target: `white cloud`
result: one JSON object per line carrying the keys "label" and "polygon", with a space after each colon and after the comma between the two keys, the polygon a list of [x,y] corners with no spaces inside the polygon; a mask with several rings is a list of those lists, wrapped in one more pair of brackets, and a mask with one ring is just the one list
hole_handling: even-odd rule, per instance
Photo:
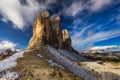
{"label": "white cloud", "polygon": [[19,0],[11,0],[13,1],[7,0],[0,0],[0,15],[2,15],[4,20],[3,21],[7,20],[5,21],[10,21],[14,24],[14,28],[17,28],[23,30],[27,27],[24,27],[30,25],[28,24],[33,24],[34,20],[34,18],[38,9],[39,9],[39,5],[37,1],[35,0],[27,0],[27,5],[22,5]]}
{"label": "white cloud", "polygon": [[111,0],[90,0],[91,5],[91,9],[95,11],[99,10],[100,9],[111,2]]}
{"label": "white cloud", "polygon": [[115,45],[111,45],[109,46],[96,46],[91,48],[90,50],[99,50],[97,49],[101,50],[112,49],[120,48],[120,46]]}
{"label": "white cloud", "polygon": [[36,0],[26,0],[27,5],[22,5],[20,2],[20,0],[11,0],[13,1],[7,0],[0,0],[0,15],[2,15],[3,19],[2,21],[6,22],[7,21],[11,21],[13,23],[14,27],[15,28],[23,30],[27,28],[25,27],[30,27],[28,26],[32,24],[33,26],[35,16],[37,12],[42,11],[43,11],[50,8],[49,4],[56,3],[56,0],[46,0],[44,4],[44,2],[42,3],[38,3],[38,1]]}
{"label": "white cloud", "polygon": [[1,19],[1,20],[6,23],[9,22],[4,18]]}
{"label": "white cloud", "polygon": [[[87,30],[93,26],[93,24],[89,25],[83,28],[79,31],[74,33],[73,35],[73,39],[77,39],[79,36],[82,40],[83,38],[83,36],[86,30]],[[75,29],[74,31],[76,31]],[[75,24],[75,26],[76,26],[76,25]],[[76,27],[76,29],[77,29],[77,28]]]}
{"label": "white cloud", "polygon": [[0,42],[0,49],[2,50],[6,49],[10,49],[14,50],[17,45],[17,44],[14,43],[10,41],[4,40]]}
{"label": "white cloud", "polygon": [[75,3],[74,1],[68,9],[65,9],[65,14],[69,16],[75,16],[76,14],[84,9],[84,6],[83,6],[81,1],[77,2],[79,1],[75,1]]}

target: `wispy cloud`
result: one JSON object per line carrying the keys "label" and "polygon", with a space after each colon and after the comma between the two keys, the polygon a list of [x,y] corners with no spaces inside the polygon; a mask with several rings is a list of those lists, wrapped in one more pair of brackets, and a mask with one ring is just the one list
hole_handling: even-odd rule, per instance
{"label": "wispy cloud", "polygon": [[89,1],[85,0],[84,1],[82,0],[78,1],[75,1],[68,7],[69,6],[65,7],[64,11],[67,17],[68,16],[75,16],[80,13],[84,10],[89,10],[95,12],[93,11],[98,11],[99,10],[105,6],[111,3],[112,0],[87,0]]}
{"label": "wispy cloud", "polygon": [[85,27],[81,27],[83,28],[77,31],[75,30],[79,27],[76,25],[74,25],[78,27],[75,29],[74,27],[73,31],[74,31],[72,36],[74,36],[71,38],[75,39],[79,38],[78,37],[82,39],[85,37],[83,36],[86,31],[87,30],[92,27],[93,27],[93,24],[87,26]]}
{"label": "wispy cloud", "polygon": [[46,0],[45,3],[47,5],[52,4],[57,2],[57,0]]}
{"label": "wispy cloud", "polygon": [[90,9],[91,9],[95,11],[96,11],[102,8],[111,2],[113,0],[90,0],[90,5],[91,3]]}
{"label": "wispy cloud", "polygon": [[[98,18],[100,19],[96,19],[96,21],[91,24],[86,25],[82,25],[81,29],[78,28],[80,28],[79,24],[74,24],[74,22],[80,21],[82,19],[76,19],[76,21],[74,21],[72,26],[73,28],[71,31],[72,39],[73,46],[78,47],[91,44],[101,41],[108,40],[108,39],[120,36],[120,26],[118,26],[119,20],[115,18],[118,18],[118,15],[114,15],[114,13],[111,17],[111,14],[106,21],[106,17],[105,19],[104,17],[105,21],[103,24],[103,20],[101,24],[99,22],[104,19]],[[76,28],[74,28],[75,25]],[[79,22],[82,23],[84,22]],[[83,23],[86,24],[88,23]]]}
{"label": "wispy cloud", "polygon": [[[78,10],[78,12],[74,15],[78,15],[77,16],[73,16],[75,19],[72,24],[71,26],[72,30],[71,28],[72,43],[74,47],[79,49],[80,47],[85,46],[87,47],[87,45],[96,43],[97,42],[106,40],[120,36],[120,28],[119,24],[120,26],[119,18],[120,14],[119,14],[120,12],[118,8],[117,8],[113,10],[108,10],[108,8],[106,8],[106,11],[105,8],[106,7],[108,6],[107,5],[111,4],[112,0],[105,0],[107,1],[101,0],[88,0],[90,1],[86,3],[88,4],[83,4],[82,8],[84,8],[83,11],[85,8],[88,9],[90,11],[94,12],[92,14],[89,11],[86,15],[82,15],[82,17],[77,17],[79,16],[78,13],[83,12]],[[103,9],[104,7],[103,13],[101,9]],[[101,11],[100,14],[98,12],[100,11]],[[96,17],[95,13],[96,14],[98,15]],[[94,14],[94,16],[92,15],[93,14]],[[95,11],[99,11],[97,12]],[[114,13],[115,12],[117,13]],[[90,21],[91,20],[93,21]]]}
{"label": "wispy cloud", "polygon": [[7,20],[4,18],[1,19],[1,20],[6,23],[7,23]]}
{"label": "wispy cloud", "polygon": [[[73,42],[73,45],[76,46],[81,46],[87,44],[95,43],[96,42],[105,40],[119,36],[120,36],[120,29],[106,31],[102,31],[93,33],[90,35],[89,36],[90,33],[88,32],[92,30],[87,28],[89,27],[88,26],[86,27],[82,30],[81,31],[74,34],[72,38]],[[83,34],[88,33],[86,37],[85,36],[85,35]],[[88,31],[87,32],[87,30],[88,30]]]}
{"label": "wispy cloud", "polygon": [[76,1],[72,3],[70,7],[67,8],[69,9],[65,9],[65,14],[69,16],[74,16],[79,12],[81,12],[84,8],[84,6],[83,6],[81,1]]}

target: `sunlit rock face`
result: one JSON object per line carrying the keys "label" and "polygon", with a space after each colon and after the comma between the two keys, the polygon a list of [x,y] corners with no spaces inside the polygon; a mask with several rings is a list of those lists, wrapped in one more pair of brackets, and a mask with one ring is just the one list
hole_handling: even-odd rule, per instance
{"label": "sunlit rock face", "polygon": [[37,14],[37,17],[35,21],[33,31],[33,35],[30,41],[28,48],[31,48],[38,47],[42,44],[44,44],[49,45],[51,42],[52,30],[50,18],[50,14],[46,11],[45,12]]}
{"label": "sunlit rock face", "polygon": [[63,30],[62,32],[60,21],[60,17],[58,16],[54,18],[51,20],[50,19],[50,15],[48,11],[45,11],[42,13],[37,14],[37,17],[35,21],[33,31],[33,35],[29,43],[28,49],[37,48],[39,48],[41,44],[48,45],[49,45],[57,49],[65,49],[71,51],[71,39],[68,31],[67,30]]}

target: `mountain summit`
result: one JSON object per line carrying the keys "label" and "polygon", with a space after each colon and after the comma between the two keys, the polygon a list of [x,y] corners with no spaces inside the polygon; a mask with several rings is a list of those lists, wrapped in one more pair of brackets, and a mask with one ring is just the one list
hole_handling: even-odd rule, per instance
{"label": "mountain summit", "polygon": [[49,45],[57,49],[59,48],[60,49],[64,49],[70,51],[72,50],[71,43],[71,39],[69,33],[66,29],[64,30],[61,29],[60,18],[59,16],[56,17],[51,20],[50,17],[50,15],[48,11],[44,11],[43,13],[39,13],[38,12],[37,17],[35,21],[33,31],[33,35],[31,39],[29,44],[28,49],[35,48],[39,48],[41,44],[48,45]]}

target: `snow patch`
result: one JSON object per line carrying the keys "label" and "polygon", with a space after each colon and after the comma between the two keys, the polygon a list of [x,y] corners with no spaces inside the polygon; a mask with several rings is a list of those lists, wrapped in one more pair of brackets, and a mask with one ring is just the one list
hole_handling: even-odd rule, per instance
{"label": "snow patch", "polygon": [[[72,57],[71,53],[65,50],[58,49],[60,50],[57,51],[61,52],[62,55],[71,59],[77,61],[77,59],[73,57]],[[73,52],[72,54],[74,54]]]}
{"label": "snow patch", "polygon": [[23,55],[24,51],[20,52],[19,52],[11,56],[7,59],[0,61],[0,72],[9,68],[11,68],[17,65],[16,60],[21,57],[23,57]]}
{"label": "snow patch", "polygon": [[22,52],[19,52],[11,56],[7,59],[0,61],[0,80],[14,80],[18,78],[19,76],[20,75],[16,72],[11,72],[8,70],[7,69],[11,68],[17,65],[16,60],[21,57],[23,57],[24,51],[20,51]]}
{"label": "snow patch", "polygon": [[41,58],[42,57],[44,57],[42,55],[38,54],[36,55]]}
{"label": "snow patch", "polygon": [[52,60],[47,60],[51,67],[52,66],[56,66],[62,69],[64,69],[64,67],[56,63]]}
{"label": "snow patch", "polygon": [[4,71],[0,72],[0,80],[15,80],[19,78],[19,73],[15,72],[11,72],[7,70],[2,70]]}
{"label": "snow patch", "polygon": [[61,53],[64,54],[66,54],[61,52],[63,51],[59,51],[49,46],[47,47],[50,52],[52,55],[56,60],[57,61],[64,66],[69,70],[74,73],[81,77],[82,77],[86,80],[96,80],[96,79],[93,75],[89,73],[85,70],[84,69],[84,68],[76,64],[65,57],[66,56],[61,55]]}

